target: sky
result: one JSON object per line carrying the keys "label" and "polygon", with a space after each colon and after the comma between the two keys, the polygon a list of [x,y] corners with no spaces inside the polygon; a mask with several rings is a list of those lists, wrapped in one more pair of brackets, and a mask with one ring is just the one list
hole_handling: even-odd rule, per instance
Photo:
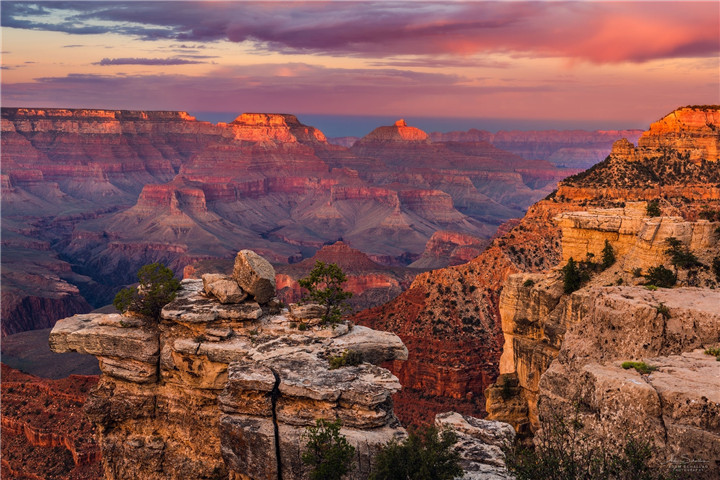
{"label": "sky", "polygon": [[328,135],[362,135],[369,118],[390,121],[401,117],[430,130],[468,129],[643,128],[680,105],[720,103],[720,2],[608,2],[502,2],[420,1],[334,2],[132,2],[1,2],[2,62],[2,106],[168,110],[186,110],[203,119],[228,121],[243,112],[283,112],[309,118]]}

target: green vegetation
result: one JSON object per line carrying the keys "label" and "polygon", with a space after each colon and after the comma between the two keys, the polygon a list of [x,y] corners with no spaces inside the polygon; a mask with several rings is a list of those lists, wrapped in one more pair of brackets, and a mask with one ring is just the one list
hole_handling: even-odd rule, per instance
{"label": "green vegetation", "polygon": [[720,347],[713,347],[706,349],[704,352],[705,354],[715,356],[717,361],[720,361]]}
{"label": "green vegetation", "polygon": [[648,374],[653,371],[657,370],[657,367],[649,365],[644,362],[626,361],[621,364],[622,369],[627,369],[634,368],[638,372],[642,374]]}
{"label": "green vegetation", "polygon": [[363,362],[362,353],[357,351],[351,350],[345,350],[341,355],[337,356],[332,356],[329,358],[330,370],[340,368],[346,366],[357,366]]}
{"label": "green vegetation", "polygon": [[670,288],[676,284],[677,280],[676,274],[662,265],[659,265],[655,267],[651,267],[645,276],[647,285],[652,285],[664,288]]}
{"label": "green vegetation", "polygon": [[116,309],[124,313],[129,311],[141,314],[154,319],[159,319],[162,308],[174,299],[181,283],[175,278],[173,271],[160,263],[153,263],[142,267],[136,272],[140,284],[136,287],[128,287],[119,291],[113,302]]}
{"label": "green vegetation", "polygon": [[535,285],[535,283],[532,279],[528,279],[524,281],[523,286],[524,287],[531,287]]}
{"label": "green vegetation", "polygon": [[657,217],[661,215],[661,210],[659,206],[659,201],[657,200],[653,200],[649,202],[648,201],[646,208],[646,215],[650,217]]}
{"label": "green vegetation", "polygon": [[394,440],[388,443],[376,456],[376,465],[370,476],[370,480],[452,480],[464,472],[459,465],[459,454],[453,447],[457,440],[456,434],[450,430],[439,431],[436,427],[425,427],[409,431],[409,437],[401,443]]}
{"label": "green vegetation", "polygon": [[690,251],[688,247],[683,245],[681,241],[674,237],[670,237],[666,239],[666,243],[668,246],[665,251],[665,254],[669,256],[671,260],[671,264],[677,268],[687,269],[700,266],[702,265],[694,254]]}
{"label": "green vegetation", "polygon": [[513,397],[514,394],[512,385],[510,381],[506,378],[505,378],[501,386],[501,390],[500,392],[501,396],[504,400],[508,400]]}
{"label": "green vegetation", "polygon": [[297,328],[301,331],[306,331],[308,328],[308,324],[302,322],[298,324]]}
{"label": "green vegetation", "polygon": [[301,457],[303,463],[311,467],[310,480],[339,480],[350,471],[350,464],[355,453],[355,449],[340,432],[341,424],[340,420],[330,421],[318,419],[315,426],[307,427],[304,436],[308,439]]}
{"label": "green vegetation", "polygon": [[717,280],[720,281],[720,256],[715,256],[712,262],[712,270],[715,275]]}
{"label": "green vegetation", "polygon": [[578,266],[577,262],[571,257],[562,269],[564,289],[564,293],[569,294],[579,289],[584,281],[589,280],[589,274]]}
{"label": "green vegetation", "polygon": [[649,463],[654,453],[651,442],[627,436],[623,444],[607,444],[593,445],[588,434],[584,432],[584,426],[577,413],[568,421],[558,414],[550,421],[542,420],[542,432],[535,437],[535,448],[527,448],[519,444],[505,449],[506,461],[509,470],[517,480],[535,480],[539,479],[562,480],[669,480],[674,477],[663,467],[650,467]]}
{"label": "green vegetation", "polygon": [[308,276],[299,280],[299,285],[309,292],[303,297],[302,301],[307,302],[315,302],[326,308],[322,318],[325,324],[336,324],[340,322],[344,314],[350,311],[350,307],[347,301],[353,294],[344,290],[341,285],[347,281],[346,275],[338,265],[333,263],[329,264],[319,261],[317,261],[314,267]]}
{"label": "green vegetation", "polygon": [[668,308],[665,304],[661,302],[657,307],[656,305],[656,311],[660,314],[666,319],[668,319],[671,317],[670,312]]}
{"label": "green vegetation", "polygon": [[608,240],[605,240],[604,247],[602,251],[602,260],[601,265],[604,270],[610,267],[616,262],[616,258],[614,250],[612,246]]}

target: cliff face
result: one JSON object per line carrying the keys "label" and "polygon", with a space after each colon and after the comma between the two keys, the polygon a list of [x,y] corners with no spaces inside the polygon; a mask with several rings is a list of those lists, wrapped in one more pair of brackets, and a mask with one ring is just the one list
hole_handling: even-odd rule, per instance
{"label": "cliff face", "polygon": [[559,131],[555,130],[539,131],[500,131],[496,133],[474,129],[464,132],[450,132],[446,133],[432,132],[429,136],[434,142],[487,142],[498,148],[512,153],[529,160],[546,160],[555,165],[563,165],[567,167],[585,169],[605,159],[616,139],[625,138],[631,142],[636,143],[643,130],[626,130],[592,131],[575,130]]}
{"label": "cliff face", "polygon": [[559,197],[574,200],[598,201],[602,199],[649,200],[663,198],[680,208],[684,199],[694,202],[708,202],[716,205],[720,199],[720,191],[717,186],[720,179],[720,170],[718,166],[718,146],[720,142],[720,107],[716,106],[701,107],[683,107],[669,114],[653,124],[640,138],[636,147],[626,140],[619,140],[613,146],[613,150],[608,158],[587,171],[564,180],[560,185],[557,193]]}
{"label": "cliff face", "polygon": [[[272,267],[246,252],[238,256],[234,277],[208,276],[202,280],[185,280],[176,300],[165,307],[158,325],[137,317],[98,314],[78,315],[57,322],[49,340],[54,351],[77,351],[98,356],[103,374],[84,408],[97,427],[106,478],[211,478],[230,475],[234,478],[305,478],[308,470],[299,459],[304,445],[303,432],[318,419],[343,420],[342,432],[356,448],[356,467],[350,478],[367,478],[373,453],[384,443],[405,433],[393,415],[391,395],[401,388],[397,378],[373,363],[407,358],[407,350],[397,336],[345,324],[323,328],[309,307],[297,307],[281,310],[276,299],[268,299],[274,292]],[[329,358],[349,350],[361,353],[364,364],[330,369]],[[243,285],[244,294],[230,300],[221,294],[227,285]]]}
{"label": "cliff face", "polygon": [[[662,217],[646,217],[646,202],[632,203],[634,187],[609,185],[620,160],[611,158],[587,172],[562,182],[558,193],[533,205],[522,220],[510,222],[499,229],[498,235],[484,252],[467,264],[419,275],[408,290],[386,305],[356,316],[358,322],[397,333],[409,347],[409,359],[404,365],[390,366],[406,388],[396,396],[399,414],[404,421],[413,422],[441,409],[440,404],[454,401],[453,409],[477,415],[486,413],[482,400],[488,396],[487,409],[492,417],[509,421],[525,434],[531,431],[531,419],[537,425],[536,402],[540,377],[558,353],[564,331],[560,319],[555,319],[547,312],[561,310],[562,283],[557,273],[551,280],[538,275],[572,256],[583,261],[590,252],[599,260],[605,239],[611,242],[618,257],[615,276],[603,276],[601,285],[617,282],[620,277],[625,284],[640,284],[645,278],[633,276],[638,267],[644,275],[648,268],[669,261],[663,254],[666,239],[674,235],[696,253],[707,266],[712,262],[717,224],[698,217],[707,217],[720,209],[719,204],[703,200],[683,200],[681,196],[658,197],[656,185],[654,199],[659,200]],[[691,175],[689,185],[680,174],[662,180],[664,191],[686,192],[714,187],[714,182],[696,183]],[[712,285],[713,278],[709,271],[701,269],[696,272],[679,271],[680,282],[685,285]],[[562,189],[571,188],[577,178],[584,178],[583,191],[594,194],[577,198],[561,195]],[[494,388],[482,392],[498,374],[502,374],[501,385],[507,379],[509,392]],[[452,383],[450,371],[484,381]],[[678,157],[668,148],[657,150],[658,160]],[[511,274],[525,272],[526,276],[506,281]],[[528,279],[543,287],[524,286]],[[457,305],[453,307],[446,295],[453,295]],[[475,328],[473,322],[483,325],[484,333]],[[469,360],[460,352],[475,352]],[[516,312],[505,319],[505,310]],[[516,393],[506,400],[501,397],[508,393]],[[468,312],[459,307],[467,301]],[[633,163],[624,156],[623,164]],[[688,129],[684,135],[697,135]]]}
{"label": "cliff face", "polygon": [[94,428],[81,409],[89,391],[97,382],[97,377],[73,375],[61,380],[49,380],[26,374],[2,364],[2,464],[3,478],[70,478],[80,480],[95,480],[101,476],[100,459],[100,450],[94,438]]}
{"label": "cliff face", "polygon": [[387,365],[403,384],[403,390],[395,396],[398,414],[405,423],[422,423],[427,416],[451,409],[478,417],[485,414],[485,389],[495,381],[503,341],[497,307],[499,293],[507,276],[518,271],[543,271],[561,260],[557,247],[560,230],[549,220],[568,207],[546,200],[535,205],[521,221],[514,222],[505,235],[496,238],[484,252],[468,263],[420,274],[415,279],[409,289],[387,304],[355,315],[353,319],[357,322],[371,327],[396,333],[408,347],[409,357],[406,362]]}
{"label": "cliff face", "polygon": [[[4,309],[2,318],[15,325],[13,331],[34,326],[24,313],[23,304],[45,305],[43,316],[51,319],[88,310],[81,297],[94,306],[106,305],[120,285],[134,281],[134,273],[141,265],[160,260],[177,270],[194,261],[231,257],[238,243],[249,245],[277,262],[285,263],[307,258],[324,245],[340,238],[382,263],[405,266],[418,258],[435,230],[450,230],[482,239],[491,236],[498,224],[519,214],[533,201],[547,194],[565,173],[546,163],[525,160],[486,144],[449,145],[433,144],[424,132],[401,122],[380,129],[363,140],[368,148],[361,151],[328,144],[323,133],[288,114],[245,113],[226,125],[202,122],[183,112],[144,112],[134,111],[8,108],[2,110],[3,247],[3,271],[3,286],[12,284],[7,273],[13,272],[17,290],[7,290],[18,308]],[[36,262],[38,269],[65,269],[57,282],[39,293],[31,279],[13,271],[13,261],[58,256],[64,260]],[[61,293],[72,284],[79,290],[68,296]]]}
{"label": "cliff face", "polygon": [[[636,287],[610,287],[576,292],[568,301],[566,319],[567,328],[559,355],[540,379],[538,406],[540,418],[551,419],[555,416],[571,418],[575,412],[593,444],[616,445],[625,435],[634,435],[652,443],[656,451],[654,460],[659,465],[673,465],[699,479],[715,479],[720,472],[717,462],[720,456],[720,366],[714,357],[703,353],[706,347],[719,346],[720,332],[720,292],[708,289],[681,288],[652,291]],[[620,368],[624,361],[642,361],[657,369],[648,375]]]}
{"label": "cliff face", "polygon": [[[564,293],[563,276],[558,266],[546,274],[511,274],[504,286],[499,303],[505,342],[500,363],[500,378],[486,393],[490,418],[507,421],[523,434],[546,427],[555,419],[577,417],[590,443],[618,448],[618,439],[628,434],[651,441],[657,450],[656,461],[660,464],[676,463],[681,469],[695,467],[681,463],[690,459],[702,465],[696,478],[714,478],[720,446],[720,431],[714,418],[720,406],[715,383],[720,366],[702,350],[718,345],[720,324],[716,307],[720,302],[715,290],[719,282],[708,266],[720,257],[720,233],[712,199],[693,197],[691,193],[714,188],[690,165],[717,166],[717,159],[712,157],[707,133],[716,129],[697,120],[702,108],[682,109],[666,117],[643,136],[643,146],[637,149],[627,142],[618,142],[608,160],[593,169],[562,184],[558,193],[572,190],[581,181],[587,196],[582,203],[623,205],[615,208],[585,207],[584,211],[565,211],[553,218],[562,231],[562,262],[600,260],[606,242],[612,247],[617,261],[607,270],[592,273],[581,289],[571,294]],[[662,196],[660,217],[648,217],[647,202],[625,202],[650,191],[626,183],[612,184],[615,174],[632,169],[663,168],[662,159],[687,169],[687,185],[681,173],[655,179]],[[677,275],[678,289],[645,288],[643,274],[660,265],[674,269]],[[696,257],[701,265],[671,267],[671,256],[666,251],[671,237]],[[642,361],[659,368],[648,375],[620,368],[623,361]],[[678,151],[672,149],[675,136],[664,140],[661,131],[679,132]],[[688,152],[702,152],[701,159],[691,160]],[[579,205],[566,199],[557,204]],[[644,155],[657,155],[651,164]],[[692,147],[692,138],[699,139],[697,148]]]}

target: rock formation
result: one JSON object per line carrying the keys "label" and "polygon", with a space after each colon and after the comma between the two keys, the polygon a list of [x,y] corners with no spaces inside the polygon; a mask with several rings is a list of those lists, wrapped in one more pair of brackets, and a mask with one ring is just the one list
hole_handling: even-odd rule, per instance
{"label": "rock formation", "polygon": [[362,252],[352,248],[344,242],[337,242],[319,249],[314,256],[297,263],[277,266],[276,280],[279,298],[286,303],[292,303],[300,300],[302,293],[298,280],[308,275],[317,261],[337,264],[347,276],[347,281],[343,286],[344,290],[351,292],[354,296],[349,299],[349,303],[355,312],[383,304],[391,300],[408,287],[420,270],[412,268],[397,266],[386,266],[375,262]]}
{"label": "rock formation", "polygon": [[[247,297],[239,303],[219,303],[218,282],[232,279],[215,276],[204,280],[184,280],[177,298],[163,309],[160,322],[133,316],[98,314],[78,315],[58,321],[49,338],[54,351],[75,351],[97,355],[103,373],[85,408],[90,418],[96,424],[106,478],[213,478],[230,474],[233,478],[304,478],[308,470],[300,460],[306,426],[314,425],[316,419],[343,420],[343,433],[356,448],[355,468],[350,478],[367,478],[374,451],[391,439],[405,435],[394,415],[391,395],[401,388],[396,376],[372,363],[407,359],[407,350],[397,336],[346,323],[325,327],[309,308],[281,309],[276,299],[267,298],[265,286],[257,291],[249,288]],[[236,260],[235,278],[268,278],[267,264],[243,250]],[[360,353],[365,363],[332,369],[328,360],[351,350]]]}
{"label": "rock formation", "polygon": [[[720,209],[720,202],[691,195],[714,187],[718,170],[708,169],[708,177],[675,175],[664,177],[657,173],[645,188],[654,191],[662,211],[662,217],[646,217],[644,196],[638,197],[633,186],[602,187],[628,160],[612,156],[586,173],[568,179],[560,184],[559,191],[531,207],[523,219],[504,225],[485,251],[467,264],[419,275],[408,290],[386,305],[355,316],[357,322],[397,333],[409,348],[409,360],[403,364],[389,367],[399,377],[404,388],[396,397],[397,413],[405,421],[412,422],[447,409],[446,404],[460,412],[480,416],[485,414],[484,395],[489,396],[487,406],[492,417],[512,422],[523,434],[531,431],[528,416],[529,400],[518,396],[521,384],[516,374],[523,374],[524,395],[537,391],[540,375],[560,350],[561,333],[555,325],[544,327],[528,323],[532,312],[553,310],[563,288],[558,276],[540,281],[536,275],[557,265],[572,254],[578,260],[584,260],[589,252],[598,260],[605,240],[609,240],[618,253],[618,261],[612,274],[608,272],[598,280],[604,286],[621,278],[625,285],[641,283],[645,278],[633,276],[637,267],[645,275],[648,267],[670,262],[666,256],[652,258],[668,247],[663,243],[670,235],[679,238],[709,266],[716,253],[711,255],[717,223],[704,220]],[[501,361],[502,343],[508,348],[510,331],[502,324],[500,313],[506,308],[500,300],[502,291],[509,300],[526,290],[538,292],[523,302],[527,311],[517,315],[524,336],[516,341],[527,356],[519,370],[503,368],[507,355]],[[705,268],[696,272],[680,271],[678,277],[684,285],[713,285],[713,275]],[[655,151],[654,168],[663,168],[660,160],[673,162],[678,157],[671,148]],[[498,376],[498,364],[502,375],[498,385],[507,385],[507,391],[495,388],[482,392]],[[686,128],[684,136],[705,138],[705,126],[700,133]],[[524,271],[528,276],[506,281],[510,275]],[[676,192],[666,198],[658,194],[662,177],[662,192]],[[523,286],[528,279],[543,287]],[[474,382],[450,380],[466,376]],[[560,194],[574,188],[578,195]],[[460,306],[467,301],[469,309],[465,312]],[[481,332],[472,322],[482,326]],[[643,200],[631,205],[631,200]]]}
{"label": "rock formation", "polygon": [[[357,150],[328,144],[323,133],[288,114],[245,113],[226,125],[201,122],[186,113],[101,110],[4,108],[2,112],[3,294],[3,334],[51,326],[54,319],[107,304],[119,287],[134,280],[134,272],[144,264],[160,261],[177,270],[195,261],[233,257],[239,243],[250,246],[274,262],[289,263],[308,257],[324,245],[339,238],[388,265],[407,265],[418,258],[434,231],[449,230],[481,238],[490,237],[498,224],[521,213],[530,203],[550,192],[558,179],[570,172],[543,162],[525,160],[486,144],[433,144],[422,131],[403,123],[381,128],[363,140]],[[16,267],[32,258],[33,269]]]}
{"label": "rock formation", "polygon": [[[720,137],[715,136],[717,108],[691,107],[671,113],[645,133],[637,149],[627,142],[617,142],[609,159],[589,171],[562,183],[558,193],[571,193],[562,204],[595,204],[583,211],[562,212],[553,219],[562,228],[562,265],[571,258],[586,262],[599,258],[606,243],[612,247],[617,261],[604,271],[593,273],[580,290],[567,295],[559,266],[545,274],[516,274],[509,277],[500,296],[499,307],[505,341],[498,382],[486,392],[489,417],[509,422],[523,435],[544,428],[555,419],[577,419],[589,444],[611,450],[620,448],[628,435],[652,442],[656,465],[673,465],[695,478],[717,478],[720,453],[720,433],[717,422],[720,365],[703,350],[717,347],[720,336],[718,277],[707,268],[720,257],[720,229],[713,213],[718,204],[713,192],[717,161],[712,152]],[[647,282],[642,274],[659,265],[674,268],[679,288],[667,289],[641,286]],[[671,267],[672,259],[667,251],[671,237],[700,263]],[[630,172],[657,172],[679,165],[688,177],[677,173],[640,185],[637,178],[622,177]],[[626,202],[635,198],[646,198],[654,187],[655,195],[662,195],[660,216],[650,217],[646,202]],[[622,362],[644,361],[652,370],[642,373],[622,368]],[[597,208],[612,203],[621,204],[613,208]],[[664,131],[674,132],[669,139],[662,136]]]}
{"label": "rock formation", "polygon": [[25,374],[2,363],[2,477],[9,479],[68,478],[80,480],[95,480],[101,477],[100,450],[94,436],[94,428],[85,415],[82,408],[89,391],[98,381],[97,376],[86,376],[72,375],[61,380],[49,380]]}
{"label": "rock formation", "polygon": [[586,169],[606,158],[614,142],[621,138],[625,138],[634,144],[644,131],[640,130],[598,130],[594,131],[574,130],[559,131],[555,130],[539,131],[500,131],[496,133],[474,129],[464,132],[449,132],[445,133],[433,132],[428,135],[435,142],[487,142],[498,148],[512,153],[529,160],[535,159],[546,160],[555,165],[563,165],[570,168],[577,168]]}
{"label": "rock formation", "polygon": [[510,480],[514,477],[508,473],[503,449],[512,445],[515,440],[515,432],[509,424],[502,422],[483,420],[453,412],[448,412],[435,415],[435,425],[441,429],[451,428],[459,438],[455,446],[460,454],[460,464],[464,471],[461,480]]}

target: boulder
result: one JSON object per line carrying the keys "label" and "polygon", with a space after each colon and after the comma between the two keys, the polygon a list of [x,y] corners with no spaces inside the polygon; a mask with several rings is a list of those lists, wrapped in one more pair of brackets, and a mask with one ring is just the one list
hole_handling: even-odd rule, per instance
{"label": "boulder", "polygon": [[449,428],[453,430],[457,436],[455,447],[460,455],[460,464],[464,471],[462,480],[505,480],[513,478],[508,471],[505,462],[504,447],[513,443],[515,438],[515,432],[512,426],[503,422],[484,420],[454,412],[445,412],[435,416],[435,425],[441,429]]}
{"label": "boulder", "polygon": [[214,297],[223,304],[235,304],[240,303],[247,298],[247,293],[245,293],[234,279],[228,276],[220,274],[204,274],[202,277],[204,290],[206,294]]}
{"label": "boulder", "polygon": [[250,250],[241,250],[236,257],[233,272],[233,277],[237,282],[240,287],[254,297],[257,302],[263,304],[268,303],[275,295],[275,271],[271,264],[261,256]]}

